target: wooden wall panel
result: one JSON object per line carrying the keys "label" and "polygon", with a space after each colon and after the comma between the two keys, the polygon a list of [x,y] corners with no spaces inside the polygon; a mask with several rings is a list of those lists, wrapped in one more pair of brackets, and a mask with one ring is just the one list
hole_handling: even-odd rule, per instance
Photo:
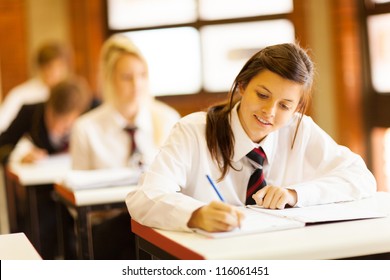
{"label": "wooden wall panel", "polygon": [[25,2],[22,0],[0,0],[0,45],[1,85],[2,99],[7,94],[9,90],[20,83],[25,81],[28,77],[27,44],[25,13]]}
{"label": "wooden wall panel", "polygon": [[76,72],[86,77],[95,93],[98,91],[97,80],[98,65],[100,49],[106,36],[105,19],[105,5],[104,0],[85,0],[81,1],[77,0],[69,0],[70,32],[71,41],[75,52],[75,64]]}
{"label": "wooden wall panel", "polygon": [[355,0],[346,0],[340,1],[336,0],[332,0],[331,4],[334,40],[335,44],[335,65],[336,97],[338,132],[340,143],[347,146],[357,153],[366,158],[366,147],[364,133],[364,118],[362,102],[362,69],[359,28],[358,8]]}

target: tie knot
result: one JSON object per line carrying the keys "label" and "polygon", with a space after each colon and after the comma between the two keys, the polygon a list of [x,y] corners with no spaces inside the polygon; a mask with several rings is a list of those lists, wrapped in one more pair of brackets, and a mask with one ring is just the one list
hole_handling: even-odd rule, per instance
{"label": "tie knot", "polygon": [[248,158],[257,163],[261,165],[262,166],[266,157],[266,156],[262,148],[260,146],[259,148],[255,148],[246,155]]}
{"label": "tie knot", "polygon": [[137,129],[137,127],[125,127],[124,130],[132,137],[134,137],[134,135]]}

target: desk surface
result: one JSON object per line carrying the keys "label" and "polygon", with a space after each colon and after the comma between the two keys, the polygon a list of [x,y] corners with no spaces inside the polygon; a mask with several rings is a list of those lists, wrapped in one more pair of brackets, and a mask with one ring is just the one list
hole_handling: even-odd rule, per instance
{"label": "desk surface", "polygon": [[15,233],[13,234],[8,234],[0,235],[0,260],[38,260],[42,259],[28,239],[24,233]]}
{"label": "desk surface", "polygon": [[[134,233],[179,259],[336,259],[345,258],[390,252],[390,216],[383,218],[312,225],[302,228],[248,235],[219,239],[212,239],[193,233],[177,232],[153,229],[143,226],[132,220],[132,229]],[[372,198],[357,201],[359,207],[378,210],[390,214],[390,193],[378,193]]]}
{"label": "desk surface", "polygon": [[16,176],[21,185],[26,186],[52,184],[59,180],[63,178],[71,168],[71,160],[69,154],[63,154],[51,156],[43,160],[36,163],[31,164],[11,163],[7,168],[7,172],[14,176]]}
{"label": "desk surface", "polygon": [[134,185],[130,186],[123,186],[102,188],[79,190],[73,190],[66,187],[60,184],[55,184],[54,188],[57,193],[75,206],[85,206],[90,205],[105,204],[117,202],[124,202],[127,195],[130,191],[135,190],[137,186]]}

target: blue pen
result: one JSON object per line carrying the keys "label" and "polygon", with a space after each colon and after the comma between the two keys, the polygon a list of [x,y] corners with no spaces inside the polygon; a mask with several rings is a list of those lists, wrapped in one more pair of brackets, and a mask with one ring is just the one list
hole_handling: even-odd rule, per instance
{"label": "blue pen", "polygon": [[[225,202],[224,198],[222,196],[217,188],[215,184],[209,175],[206,175],[207,178],[210,184],[213,188],[217,194],[219,198],[222,202]],[[237,216],[238,228],[241,229],[241,223],[240,218],[241,217]]]}
{"label": "blue pen", "polygon": [[218,190],[215,184],[212,179],[211,179],[209,175],[206,175],[207,178],[213,188],[217,194],[219,198],[222,202],[225,202],[224,198],[222,196]]}

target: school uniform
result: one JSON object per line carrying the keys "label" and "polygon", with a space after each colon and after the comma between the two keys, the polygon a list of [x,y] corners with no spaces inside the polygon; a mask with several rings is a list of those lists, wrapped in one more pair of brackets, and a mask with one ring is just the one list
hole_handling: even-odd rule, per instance
{"label": "school uniform", "polygon": [[[13,155],[17,144],[20,145],[19,139],[27,140],[32,144],[28,147],[34,146],[46,150],[49,154],[53,154],[67,151],[68,143],[68,139],[64,138],[62,142],[58,143],[54,143],[51,139],[44,120],[45,103],[37,103],[39,104],[24,105],[8,128],[0,135],[0,159],[2,164],[8,163],[12,152]],[[41,236],[45,242],[42,246],[40,253],[44,259],[54,259],[55,253],[53,250],[58,242],[56,232],[57,226],[53,209],[55,209],[55,203],[51,197],[51,193],[45,192],[38,192],[40,204],[39,209]],[[17,196],[17,201],[23,202],[26,198]],[[21,160],[22,154],[20,154],[18,159]]]}
{"label": "school uniform", "polygon": [[[132,139],[126,131],[127,122],[123,116],[110,104],[103,104],[79,118],[74,125],[72,132],[70,150],[71,148],[72,165],[73,169],[82,170],[88,170],[110,168],[115,168],[131,166],[133,163],[130,156],[133,152],[131,149],[131,143]],[[174,124],[179,120],[180,116],[174,109],[163,103],[158,101],[152,101],[150,105],[142,106],[134,121],[137,128],[134,138],[138,152],[142,157],[143,164],[149,164],[152,160],[157,152],[159,147],[167,137]]]}
{"label": "school uniform", "polygon": [[[231,112],[231,125],[235,140],[233,162],[234,169],[230,168],[225,178],[216,185],[227,203],[239,206],[245,203],[247,185],[254,168],[246,156],[254,147],[261,146],[267,157],[263,166],[263,172],[267,184],[292,189],[297,192],[297,207],[353,200],[369,196],[376,191],[376,181],[366,166],[362,158],[345,147],[339,145],[306,115],[302,118],[293,149],[291,145],[299,115],[295,114],[289,123],[277,131],[270,133],[260,144],[253,143],[244,130],[240,122],[237,111],[238,103]],[[184,117],[174,128],[169,138],[140,182],[140,189],[129,194],[126,199],[127,207],[132,218],[145,225],[164,229],[189,231],[187,224],[193,211],[219,198],[207,180],[206,173],[217,182],[221,174],[217,162],[213,159],[207,147],[205,131],[206,127],[206,112],[198,112]]]}
{"label": "school uniform", "polygon": [[[133,140],[126,130],[127,122],[123,116],[110,104],[103,104],[80,117],[73,126],[70,146],[73,169],[82,170],[92,170],[96,169],[130,167],[139,168],[141,163],[143,169],[151,162],[157,152],[159,147],[168,136],[171,129],[180,117],[174,109],[159,101],[155,100],[148,104],[144,104],[136,116],[134,126],[137,128]],[[99,219],[92,221],[93,227],[93,243],[95,259],[135,259],[135,244],[134,237],[131,233],[129,212],[125,211],[112,211],[104,214]],[[132,150],[134,139],[136,151]]]}
{"label": "school uniform", "polygon": [[66,151],[68,147],[68,138],[66,137],[59,143],[54,143],[50,136],[45,123],[44,117],[45,103],[36,103],[38,104],[24,105],[8,128],[0,135],[0,160],[3,164],[8,162],[9,156],[14,149],[18,142],[23,136],[27,136],[32,143],[37,147],[46,150],[49,154],[53,154]]}
{"label": "school uniform", "polygon": [[37,78],[33,78],[19,85],[14,88],[8,93],[0,106],[0,133],[6,129],[7,129],[18,113],[23,105],[39,103],[43,102],[47,100],[49,95],[49,88],[45,85],[41,79]]}

